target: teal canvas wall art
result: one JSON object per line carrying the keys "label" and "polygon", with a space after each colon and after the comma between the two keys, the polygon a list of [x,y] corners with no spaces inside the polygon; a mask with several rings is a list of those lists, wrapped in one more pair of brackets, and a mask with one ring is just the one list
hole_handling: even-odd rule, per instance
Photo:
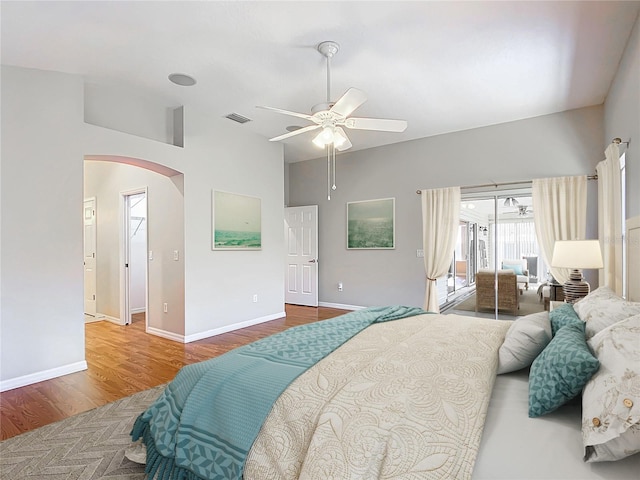
{"label": "teal canvas wall art", "polygon": [[351,202],[347,203],[347,249],[395,249],[395,198],[387,198],[367,201]]}
{"label": "teal canvas wall art", "polygon": [[262,248],[261,229],[261,198],[214,190],[212,195],[213,225],[213,249],[236,250],[256,250]]}

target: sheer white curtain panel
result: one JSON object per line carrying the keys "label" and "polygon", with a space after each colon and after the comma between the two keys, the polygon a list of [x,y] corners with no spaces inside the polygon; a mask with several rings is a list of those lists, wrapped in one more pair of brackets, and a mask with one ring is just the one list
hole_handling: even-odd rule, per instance
{"label": "sheer white curtain panel", "polygon": [[424,262],[426,277],[426,285],[424,309],[431,312],[439,312],[438,295],[436,281],[447,273],[451,264],[457,238],[460,213],[460,187],[449,187],[449,188],[422,190],[421,195],[422,206]]}
{"label": "sheer white curtain panel", "polygon": [[552,267],[551,262],[555,240],[578,240],[585,239],[586,227],[587,192],[587,175],[577,176],[534,179],[532,183],[532,200],[535,216],[534,220],[537,238],[543,257],[553,276],[560,283],[564,283],[569,279],[570,269]]}
{"label": "sheer white curtain panel", "polygon": [[619,295],[623,296],[623,264],[622,187],[620,158],[618,145],[611,143],[605,151],[605,160],[599,162],[596,169],[598,177],[598,227],[602,250],[604,267],[599,273],[599,285],[606,285]]}

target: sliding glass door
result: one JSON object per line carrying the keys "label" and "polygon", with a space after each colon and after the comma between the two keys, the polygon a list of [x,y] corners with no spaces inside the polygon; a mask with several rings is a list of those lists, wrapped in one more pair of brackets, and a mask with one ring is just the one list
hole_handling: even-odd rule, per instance
{"label": "sliding glass door", "polygon": [[463,194],[462,198],[459,237],[449,279],[450,295],[454,296],[464,289],[474,293],[462,304],[468,310],[473,305],[474,315],[506,319],[514,319],[525,314],[543,310],[545,305],[542,285],[546,278],[546,266],[541,257],[536,238],[530,188],[518,190],[512,190],[489,195],[485,193]]}

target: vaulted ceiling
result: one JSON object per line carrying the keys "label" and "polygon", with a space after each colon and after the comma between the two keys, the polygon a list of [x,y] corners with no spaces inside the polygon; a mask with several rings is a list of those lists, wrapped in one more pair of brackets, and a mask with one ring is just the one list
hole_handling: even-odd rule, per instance
{"label": "vaulted ceiling", "polygon": [[[315,49],[320,42],[331,39],[341,45],[331,64],[331,100],[335,100],[351,86],[364,91],[369,99],[353,115],[408,120],[408,128],[402,134],[346,130],[355,150],[526,118],[603,103],[605,99],[640,8],[639,1],[480,1],[342,2],[200,1],[140,1],[18,2],[1,1],[2,64],[80,74],[90,83],[123,88],[170,103],[203,110],[219,118],[235,112],[253,121],[236,126],[269,138],[285,133],[288,127],[310,125],[306,120],[255,108],[262,104],[308,114],[315,104],[326,101],[327,81],[325,58]],[[305,133],[284,141],[287,162],[319,157],[323,153],[311,143],[314,133]],[[190,88],[168,82],[168,75],[178,72],[193,76],[198,82]]]}

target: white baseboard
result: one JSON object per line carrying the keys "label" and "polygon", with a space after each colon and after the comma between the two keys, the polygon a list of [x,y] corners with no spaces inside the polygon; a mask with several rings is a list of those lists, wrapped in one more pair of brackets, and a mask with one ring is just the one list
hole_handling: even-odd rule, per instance
{"label": "white baseboard", "polygon": [[178,334],[160,329],[153,327],[147,326],[146,333],[158,336],[167,339],[181,343],[187,343],[184,339],[184,335]]}
{"label": "white baseboard", "polygon": [[86,360],[75,363],[35,373],[0,382],[0,392],[2,392],[47,380],[88,369]]}
{"label": "white baseboard", "polygon": [[146,312],[146,308],[145,307],[141,307],[139,308],[134,308],[130,309],[130,312],[131,314],[144,313]]}
{"label": "white baseboard", "polygon": [[343,304],[332,303],[326,302],[320,302],[319,301],[318,306],[323,307],[334,308],[338,309],[351,310],[360,310],[368,307]]}
{"label": "white baseboard", "polygon": [[87,314],[86,313],[84,317],[85,319],[85,323],[92,323],[100,321],[105,320],[104,316],[100,314],[97,314],[94,316]]}
{"label": "white baseboard", "polygon": [[108,315],[101,314],[97,314],[97,317],[100,317],[100,320],[105,320],[114,323],[118,325],[124,325],[124,324],[119,318],[110,316]]}
{"label": "white baseboard", "polygon": [[184,343],[188,343],[207,338],[254,325],[281,318],[286,316],[285,312],[283,311],[278,313],[238,323],[194,334],[184,337]]}

